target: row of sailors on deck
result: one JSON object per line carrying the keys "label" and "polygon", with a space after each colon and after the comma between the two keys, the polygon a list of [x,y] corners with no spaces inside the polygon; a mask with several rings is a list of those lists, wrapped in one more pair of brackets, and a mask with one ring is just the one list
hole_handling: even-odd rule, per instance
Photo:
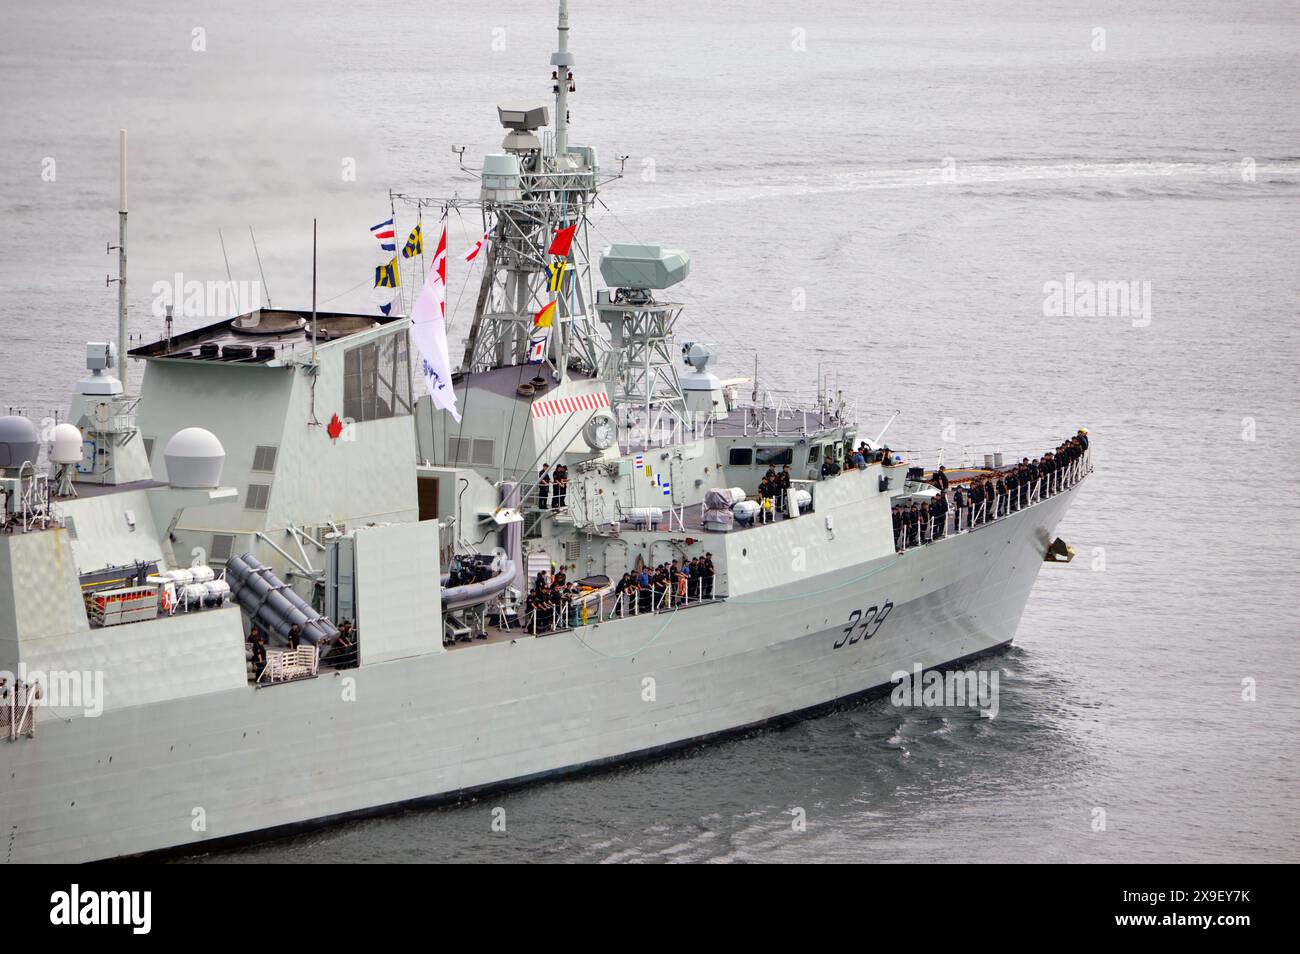
{"label": "row of sailors on deck", "polygon": [[896,549],[901,550],[942,538],[950,529],[948,513],[952,513],[951,532],[967,530],[1021,509],[1038,496],[1046,496],[1066,488],[1064,483],[1068,470],[1082,458],[1088,447],[1087,431],[1081,428],[1076,435],[1034,461],[1026,457],[1019,463],[992,476],[971,478],[968,486],[952,485],[950,501],[950,481],[942,465],[930,478],[940,493],[929,501],[894,507],[892,515]]}
{"label": "row of sailors on deck", "polygon": [[557,464],[552,472],[548,466],[544,465],[539,474],[537,490],[539,508],[543,510],[548,509],[548,496],[550,500],[550,509],[563,509],[567,504],[567,492],[568,470],[566,465]]}
{"label": "row of sailors on deck", "polygon": [[[630,615],[712,598],[715,572],[711,553],[688,560],[661,564],[652,571],[646,569],[625,573],[614,588],[615,604],[613,612],[619,615]],[[535,633],[547,632],[581,624],[578,601],[581,591],[577,583],[569,583],[565,573],[561,570],[550,577],[544,572],[538,573],[528,594],[525,610],[529,631]]]}
{"label": "row of sailors on deck", "polygon": [[525,608],[531,632],[545,632],[566,627],[570,618],[574,599],[579,595],[579,588],[576,583],[570,584],[562,569],[551,576],[539,571],[527,596]]}
{"label": "row of sailors on deck", "polygon": [[625,573],[615,586],[616,614],[625,615],[670,607],[713,598],[715,570],[711,552],[688,560],[661,564],[652,570],[643,567],[639,570]]}
{"label": "row of sailors on deck", "polygon": [[822,464],[821,473],[822,478],[837,476],[845,469],[853,469],[862,470],[872,463],[893,461],[893,453],[887,446],[876,450],[871,449],[865,442],[861,442],[857,448],[853,449],[850,445],[846,445],[845,464],[843,468],[837,463],[829,450]]}
{"label": "row of sailors on deck", "polygon": [[779,473],[775,470],[775,465],[770,464],[766,473],[760,480],[758,490],[764,509],[769,509],[772,505],[767,501],[774,501],[775,507],[779,510],[785,510],[786,500],[791,483],[790,465],[783,465]]}

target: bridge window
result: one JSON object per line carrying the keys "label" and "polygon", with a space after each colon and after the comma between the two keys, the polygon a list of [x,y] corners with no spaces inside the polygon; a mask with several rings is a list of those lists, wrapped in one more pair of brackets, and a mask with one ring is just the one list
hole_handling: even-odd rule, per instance
{"label": "bridge window", "polygon": [[779,447],[762,447],[756,448],[756,463],[760,465],[784,465],[793,463],[793,450],[789,445]]}
{"label": "bridge window", "polygon": [[729,453],[729,465],[734,466],[750,466],[753,462],[753,449],[733,447]]}

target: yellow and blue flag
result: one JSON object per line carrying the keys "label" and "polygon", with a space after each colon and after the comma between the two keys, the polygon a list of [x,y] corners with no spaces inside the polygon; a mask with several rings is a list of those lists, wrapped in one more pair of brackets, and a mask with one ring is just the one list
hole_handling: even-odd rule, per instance
{"label": "yellow and blue flag", "polygon": [[423,250],[422,229],[420,224],[417,224],[412,231],[402,251],[403,258],[410,258],[422,254]]}
{"label": "yellow and blue flag", "polygon": [[376,267],[374,287],[388,287],[395,288],[400,286],[400,275],[397,266],[397,258],[395,257],[387,263]]}
{"label": "yellow and blue flag", "polygon": [[554,262],[547,267],[550,275],[548,288],[550,292],[558,292],[561,290],[564,276],[568,263],[562,260]]}

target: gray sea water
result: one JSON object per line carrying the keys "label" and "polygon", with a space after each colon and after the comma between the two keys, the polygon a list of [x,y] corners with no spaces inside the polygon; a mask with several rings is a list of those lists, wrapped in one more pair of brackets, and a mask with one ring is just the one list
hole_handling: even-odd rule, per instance
{"label": "gray sea water", "polygon": [[[807,399],[821,370],[856,403],[867,435],[900,410],[889,439],[931,465],[939,449],[1037,453],[1083,425],[1093,438],[1098,469],[1059,531],[1080,556],[1043,570],[1012,650],[999,657],[1001,713],[896,709],[885,700],[654,762],[517,791],[459,807],[412,811],[209,857],[221,861],[1298,861],[1300,684],[1296,467],[1300,456],[1297,293],[1300,288],[1300,34],[1294,2],[1171,0],[711,3],[573,1],[572,47],[579,56],[571,140],[596,145],[607,169],[630,157],[593,222],[600,240],[662,241],[693,253],[680,331],[725,346],[724,374],[752,375],[790,400]],[[0,402],[38,416],[65,405],[88,339],[113,336],[116,297],[103,244],[116,238],[117,128],[131,130],[131,329],[152,337],[154,281],[224,279],[221,228],[236,279],[258,278],[247,229],[254,227],[273,301],[308,304],[312,217],[319,219],[322,307],[368,308],[373,224],[388,216],[388,189],[427,197],[474,193],[449,147],[464,144],[470,164],[500,144],[494,106],[547,100],[554,3],[382,4],[373,0],[212,4],[49,0],[7,14],[0,38]],[[1045,316],[1045,283],[1135,281],[1150,314]],[[451,218],[453,250],[477,236],[477,221]],[[468,295],[452,317],[453,338],[469,325]],[[493,807],[506,809],[507,831],[492,832]],[[398,230],[415,220],[398,205]]]}

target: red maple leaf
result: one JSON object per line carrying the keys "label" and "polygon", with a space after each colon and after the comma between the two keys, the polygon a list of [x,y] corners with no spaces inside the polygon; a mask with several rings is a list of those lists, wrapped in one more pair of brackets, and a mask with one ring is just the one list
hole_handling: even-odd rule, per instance
{"label": "red maple leaf", "polygon": [[336,413],[332,417],[327,427],[327,432],[331,439],[336,441],[342,433],[343,425]]}

